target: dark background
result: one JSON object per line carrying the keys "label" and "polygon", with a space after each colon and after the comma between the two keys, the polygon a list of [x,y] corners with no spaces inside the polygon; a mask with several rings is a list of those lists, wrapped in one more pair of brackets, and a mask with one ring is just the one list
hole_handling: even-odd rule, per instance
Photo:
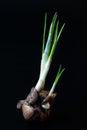
{"label": "dark background", "polygon": [[[86,128],[87,116],[87,99],[86,101],[87,95],[86,75],[87,57],[87,28],[86,5],[86,1],[65,0],[67,1],[60,0],[56,0],[50,1],[52,0],[36,1],[37,0],[27,1],[19,0],[15,2],[7,2],[3,1],[0,5],[0,33],[1,31],[0,38],[0,49],[1,71],[1,101],[2,107],[1,107],[5,114],[2,113],[2,119],[7,125],[5,126],[11,126],[14,122],[14,125],[12,125],[12,129],[16,128],[21,130],[34,129],[64,129],[69,128],[69,129],[77,127],[82,128]],[[46,88],[49,89],[52,84],[54,79],[56,75],[57,69],[61,63],[66,69],[57,86],[55,91],[59,92],[56,98],[55,102],[52,108],[52,116],[50,120],[44,123],[36,123],[28,122],[24,121],[22,116],[21,111],[17,110],[16,107],[17,102],[21,99],[25,99],[32,86],[34,86],[38,80],[40,64],[42,43],[43,28],[44,20],[44,15],[46,11],[48,15],[47,26],[47,31],[48,31],[50,23],[56,10],[58,13],[58,18],[60,22],[59,28],[64,23],[66,24],[62,34],[59,43],[61,43],[57,46],[50,70],[47,77],[46,84]]]}

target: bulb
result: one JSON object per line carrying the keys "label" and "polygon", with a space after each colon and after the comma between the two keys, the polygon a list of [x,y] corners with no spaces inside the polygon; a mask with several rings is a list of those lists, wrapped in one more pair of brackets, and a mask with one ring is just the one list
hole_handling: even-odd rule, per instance
{"label": "bulb", "polygon": [[25,104],[24,105],[23,103],[22,108],[23,115],[26,120],[30,119],[33,115],[34,114],[34,110],[33,107],[29,106]]}

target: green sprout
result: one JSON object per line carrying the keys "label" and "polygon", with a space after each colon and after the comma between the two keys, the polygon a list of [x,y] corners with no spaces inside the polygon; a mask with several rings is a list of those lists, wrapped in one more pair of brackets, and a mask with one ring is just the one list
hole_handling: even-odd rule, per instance
{"label": "green sprout", "polygon": [[[59,29],[59,20],[57,23],[57,11],[54,15],[54,16],[50,25],[50,28],[49,29],[47,41],[46,40],[46,31],[47,17],[47,13],[45,13],[44,26],[43,36],[42,45],[42,54],[41,65],[40,76],[35,88],[39,91],[43,89],[45,84],[45,80],[49,70],[51,63],[51,62],[53,58],[54,53],[58,43],[63,30],[65,25],[65,23],[63,24],[60,30]],[[63,67],[63,70],[61,65],[60,64],[58,71],[58,72],[52,87],[49,93],[50,94],[52,94],[54,91],[55,87],[57,84],[59,80],[65,69]],[[46,45],[45,43],[46,41]]]}
{"label": "green sprout", "polygon": [[[58,82],[65,69],[64,67],[63,70],[61,65],[60,64],[58,71],[58,72],[55,79],[50,91],[49,92],[48,96],[50,97],[53,93]],[[42,107],[45,109],[49,109],[50,108],[50,104],[51,103],[47,102],[43,104],[42,103]]]}
{"label": "green sprout", "polygon": [[58,82],[65,69],[64,67],[63,70],[61,65],[60,64],[58,71],[58,72],[55,79],[51,89],[49,93],[50,96],[52,93],[53,93]]}

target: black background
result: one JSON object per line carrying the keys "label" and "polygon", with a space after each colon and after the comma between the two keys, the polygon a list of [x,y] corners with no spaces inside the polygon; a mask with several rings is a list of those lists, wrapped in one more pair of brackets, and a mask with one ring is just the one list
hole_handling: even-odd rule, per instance
{"label": "black background", "polygon": [[[25,1],[21,0],[20,2],[19,0],[15,2],[7,2],[3,1],[0,5],[0,22],[1,20],[0,27],[0,42],[1,48],[0,46],[1,74],[1,103],[3,107],[1,107],[5,114],[2,113],[2,119],[9,127],[13,122],[12,129],[16,128],[22,130],[31,129],[62,129],[69,128],[69,129],[77,127],[86,128],[87,108],[87,103],[86,99],[87,95],[86,74],[86,70],[87,62],[86,64],[87,56],[87,28],[86,5],[86,1],[65,0],[67,1],[59,0],[55,0],[51,1],[51,0],[38,1],[34,0],[30,1],[29,0]],[[47,77],[46,84],[46,88],[49,89],[52,84],[56,74],[58,68],[61,63],[66,69],[57,86],[56,90],[58,94],[54,104],[52,108],[53,115],[50,120],[44,123],[38,123],[26,122],[23,118],[21,112],[16,109],[16,105],[19,99],[23,99],[26,97],[31,88],[31,87],[35,85],[38,79],[39,75],[40,61],[41,57],[42,39],[43,31],[44,15],[46,11],[48,15],[47,24],[47,31],[48,31],[50,23],[56,10],[58,13],[58,19],[60,22],[59,28],[64,23],[66,24],[62,34],[59,43],[61,43],[57,46],[50,70]]]}

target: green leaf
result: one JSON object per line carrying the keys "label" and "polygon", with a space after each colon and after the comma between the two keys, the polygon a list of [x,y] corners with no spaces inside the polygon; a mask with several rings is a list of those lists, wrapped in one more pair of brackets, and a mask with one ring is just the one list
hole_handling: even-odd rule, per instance
{"label": "green leaf", "polygon": [[56,39],[56,41],[55,39],[50,53],[50,58],[52,59],[54,53],[58,42],[62,32],[64,28],[65,24],[63,24],[60,30]]}
{"label": "green leaf", "polygon": [[45,49],[45,53],[47,53],[49,55],[51,47],[53,35],[54,30],[57,17],[57,12],[55,13],[50,26],[48,37]]}
{"label": "green leaf", "polygon": [[49,93],[50,96],[52,93],[53,93],[58,82],[65,69],[66,68],[60,69],[63,67],[60,65],[55,79],[51,89]]}
{"label": "green leaf", "polygon": [[57,75],[54,82],[55,86],[57,84],[59,80],[65,69],[66,68],[61,69],[62,67],[60,64]]}
{"label": "green leaf", "polygon": [[57,40],[58,30],[59,20],[56,25],[55,34],[54,35],[54,39],[53,43]]}
{"label": "green leaf", "polygon": [[44,26],[43,38],[42,43],[42,55],[44,52],[45,40],[46,31],[46,27],[47,17],[47,13],[45,13]]}
{"label": "green leaf", "polygon": [[65,24],[66,23],[64,23],[61,28],[57,38],[57,43],[59,39],[64,28]]}

